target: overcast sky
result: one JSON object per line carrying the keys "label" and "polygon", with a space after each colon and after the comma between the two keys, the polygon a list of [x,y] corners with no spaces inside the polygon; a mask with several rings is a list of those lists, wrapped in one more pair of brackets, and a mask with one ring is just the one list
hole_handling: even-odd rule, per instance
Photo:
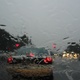
{"label": "overcast sky", "polygon": [[[57,44],[57,47],[59,47],[66,44],[69,41],[79,41],[80,37],[80,0],[0,0],[0,24],[3,24],[8,25],[5,28],[7,31],[16,36],[17,35],[23,35],[25,32],[28,36],[32,36],[32,40],[35,45],[40,46],[47,46],[51,47],[53,42]],[[66,37],[71,37],[65,40],[62,39]]]}

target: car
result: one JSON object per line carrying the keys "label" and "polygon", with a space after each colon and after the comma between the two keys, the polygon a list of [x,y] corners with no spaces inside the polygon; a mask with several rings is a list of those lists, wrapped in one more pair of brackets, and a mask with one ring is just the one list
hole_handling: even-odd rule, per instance
{"label": "car", "polygon": [[30,64],[26,65],[23,66],[23,65],[18,66],[20,65],[10,66],[12,65],[7,66],[6,71],[7,69],[8,74],[12,76],[12,80],[25,80],[23,79],[28,80],[54,80],[53,71],[53,70],[50,65],[45,65],[47,66],[43,65],[39,65],[35,64],[36,65],[32,64],[28,65]]}
{"label": "car", "polygon": [[18,63],[30,63],[43,64],[52,64],[53,63],[53,59],[49,51],[44,48],[36,48],[32,47],[30,48],[29,46],[29,48],[25,46],[20,48],[15,52],[15,54],[14,55],[10,55],[7,60],[7,61],[9,64]]}
{"label": "car", "polygon": [[7,60],[7,61],[9,64],[6,68],[8,73],[13,77],[11,78],[15,80],[15,78],[17,79],[21,78],[19,79],[25,79],[23,78],[30,80],[38,80],[40,77],[40,80],[54,80],[53,71],[52,65],[53,61],[52,57],[49,51],[44,48],[39,48],[29,47],[29,48],[25,46],[26,47],[22,47],[16,51],[14,55],[10,55]]}
{"label": "car", "polygon": [[78,56],[78,61],[80,61],[80,53]]}

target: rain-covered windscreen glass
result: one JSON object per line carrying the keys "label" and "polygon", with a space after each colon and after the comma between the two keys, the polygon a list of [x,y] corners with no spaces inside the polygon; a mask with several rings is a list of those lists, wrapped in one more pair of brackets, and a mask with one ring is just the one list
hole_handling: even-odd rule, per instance
{"label": "rain-covered windscreen glass", "polygon": [[[16,60],[17,58],[22,60],[21,61],[21,63],[23,59],[25,64],[25,59],[27,59],[28,58],[32,59],[37,57],[31,57],[33,56],[38,56],[36,55],[43,56],[43,55],[46,57],[41,60],[43,64],[44,62],[46,65],[45,67],[47,67],[50,63],[52,67],[51,68],[53,73],[54,79],[55,80],[80,80],[80,0],[0,0],[0,80],[26,80],[24,79],[23,79],[18,76],[19,79],[13,77],[13,74],[8,74],[8,71],[6,70],[7,66],[8,66],[13,63],[18,63]],[[35,59],[34,63],[39,63],[39,59],[38,61],[37,59]],[[31,56],[26,58],[27,54],[33,55]],[[42,73],[41,75],[46,72],[40,72]],[[46,71],[44,70],[39,70],[42,71]],[[23,55],[25,58],[24,60]],[[16,64],[13,66],[15,67]],[[33,78],[34,77],[30,78],[33,79]],[[43,79],[46,80],[48,80],[47,79]],[[50,80],[51,80],[51,78],[49,79]]]}
{"label": "rain-covered windscreen glass", "polygon": [[49,54],[48,50],[44,49],[46,48],[28,48],[25,46],[26,47],[22,47],[16,51],[16,55],[26,55],[32,53],[36,56],[43,56],[43,55],[47,56],[48,55],[49,57]]}

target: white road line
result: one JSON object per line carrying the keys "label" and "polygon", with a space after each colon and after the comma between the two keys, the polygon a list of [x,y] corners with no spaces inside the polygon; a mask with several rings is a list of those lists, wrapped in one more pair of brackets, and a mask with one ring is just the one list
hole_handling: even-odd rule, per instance
{"label": "white road line", "polygon": [[67,73],[69,72],[65,72],[65,73],[69,80],[73,80],[73,78]]}

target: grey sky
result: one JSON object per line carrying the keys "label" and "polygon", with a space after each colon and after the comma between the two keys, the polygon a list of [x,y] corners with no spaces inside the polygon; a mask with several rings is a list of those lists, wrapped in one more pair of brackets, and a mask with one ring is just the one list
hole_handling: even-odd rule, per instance
{"label": "grey sky", "polygon": [[[37,45],[38,46],[47,46],[51,47],[52,45],[52,43],[56,43],[58,47],[62,46],[63,45],[67,45],[65,44],[69,41],[78,41],[80,38],[80,7],[80,0],[0,0],[0,23],[6,24],[7,25],[5,29],[16,36],[17,35],[21,35],[25,33],[25,32],[28,33],[28,36],[32,36],[33,43]],[[66,37],[69,36],[70,38],[64,41],[63,40],[64,37]]]}

